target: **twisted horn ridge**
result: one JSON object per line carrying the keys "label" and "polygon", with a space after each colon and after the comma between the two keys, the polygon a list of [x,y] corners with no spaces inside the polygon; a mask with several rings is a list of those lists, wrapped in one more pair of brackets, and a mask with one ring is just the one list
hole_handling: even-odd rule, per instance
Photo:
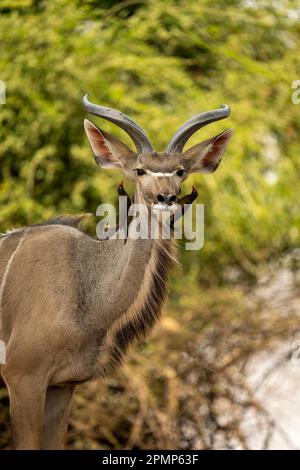
{"label": "twisted horn ridge", "polygon": [[229,106],[225,105],[221,105],[221,109],[214,110],[195,115],[193,116],[180,127],[175,134],[171,140],[167,148],[167,152],[172,153],[182,153],[184,146],[187,141],[196,131],[205,126],[213,122],[226,118],[230,115],[230,110]]}
{"label": "twisted horn ridge", "polygon": [[131,119],[131,118],[119,111],[111,108],[105,107],[91,103],[88,99],[88,95],[83,96],[83,104],[86,110],[90,113],[103,118],[107,120],[112,122],[126,131],[133,141],[138,151],[138,152],[147,151],[152,151],[154,150],[150,142],[142,128]]}

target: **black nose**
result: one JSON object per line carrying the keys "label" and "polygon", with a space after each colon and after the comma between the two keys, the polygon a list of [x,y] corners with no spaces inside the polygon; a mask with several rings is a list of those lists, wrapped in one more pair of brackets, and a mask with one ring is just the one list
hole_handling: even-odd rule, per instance
{"label": "black nose", "polygon": [[176,200],[177,199],[176,195],[168,194],[158,194],[157,197],[158,202],[164,203],[168,205],[172,205]]}

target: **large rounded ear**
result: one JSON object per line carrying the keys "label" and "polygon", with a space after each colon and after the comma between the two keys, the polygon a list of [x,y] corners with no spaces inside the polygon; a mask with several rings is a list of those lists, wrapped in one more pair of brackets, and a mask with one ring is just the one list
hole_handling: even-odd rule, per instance
{"label": "large rounded ear", "polygon": [[110,134],[101,130],[86,118],[84,121],[84,126],[96,163],[103,168],[113,168],[124,169],[127,159],[134,154],[133,153],[128,146],[123,143],[118,139]]}
{"label": "large rounded ear", "polygon": [[190,173],[213,173],[218,167],[228,144],[233,134],[233,129],[228,129],[214,137],[206,140],[190,148],[190,149],[183,153],[183,163],[186,170]]}

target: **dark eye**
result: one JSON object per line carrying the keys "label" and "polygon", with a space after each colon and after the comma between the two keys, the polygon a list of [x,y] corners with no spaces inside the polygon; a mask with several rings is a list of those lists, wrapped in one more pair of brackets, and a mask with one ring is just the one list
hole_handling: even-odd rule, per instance
{"label": "dark eye", "polygon": [[144,170],[140,168],[136,169],[136,171],[138,176],[142,176],[146,174],[145,170]]}
{"label": "dark eye", "polygon": [[184,170],[183,169],[179,169],[178,171],[177,169],[176,175],[180,177],[182,177],[184,174]]}

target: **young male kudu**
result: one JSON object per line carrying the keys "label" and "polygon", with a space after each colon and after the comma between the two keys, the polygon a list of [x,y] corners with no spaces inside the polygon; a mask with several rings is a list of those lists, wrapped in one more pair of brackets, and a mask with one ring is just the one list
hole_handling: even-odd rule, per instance
{"label": "young male kudu", "polygon": [[[133,340],[144,338],[159,317],[167,292],[167,276],[176,258],[175,239],[120,239],[100,240],[83,233],[78,227],[78,219],[61,217],[38,225],[18,229],[0,237],[0,339],[6,343],[6,364],[1,366],[1,375],[9,391],[13,447],[17,449],[57,449],[62,447],[67,430],[71,398],[77,384],[107,375],[119,364]],[[135,203],[143,203],[150,209],[153,204],[165,208],[177,201],[181,184],[191,173],[210,173],[216,171],[233,131],[227,130],[184,151],[184,146],[193,133],[202,127],[229,116],[230,112],[228,106],[193,116],[177,131],[164,152],[156,152],[144,132],[132,119],[116,110],[92,104],[85,95],[84,104],[87,111],[114,123],[127,132],[136,146],[136,153],[117,138],[101,130],[88,120],[84,120],[84,127],[97,164],[104,169],[118,168],[135,183]]]}

